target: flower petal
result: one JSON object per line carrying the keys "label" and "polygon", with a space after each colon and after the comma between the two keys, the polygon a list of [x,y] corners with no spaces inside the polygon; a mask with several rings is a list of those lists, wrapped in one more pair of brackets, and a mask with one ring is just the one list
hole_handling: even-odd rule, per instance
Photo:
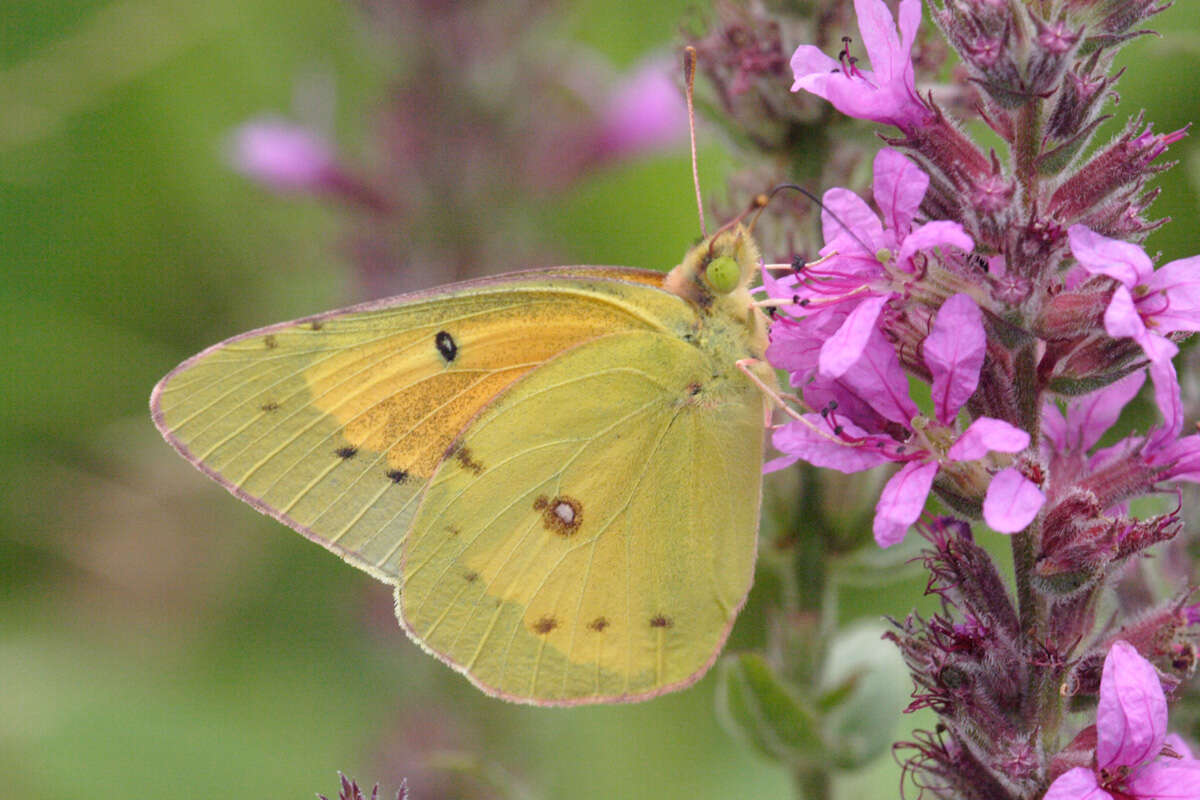
{"label": "flower petal", "polygon": [[936,462],[925,463],[911,462],[906,464],[886,484],[877,505],[873,526],[874,537],[880,547],[889,547],[902,541],[907,530],[918,518],[923,509],[938,468]]}
{"label": "flower petal", "polygon": [[1041,417],[1041,426],[1042,442],[1039,450],[1046,459],[1054,452],[1065,452],[1068,448],[1068,439],[1069,435],[1066,420],[1053,399],[1047,398],[1043,401]]}
{"label": "flower petal", "polygon": [[899,52],[910,71],[914,68],[908,56],[914,43],[921,18],[922,6],[920,0],[901,0],[898,10],[899,26],[901,37]]}
{"label": "flower petal", "polygon": [[1112,646],[1104,662],[1097,713],[1097,763],[1101,769],[1124,766],[1136,767],[1158,756],[1166,735],[1167,709],[1165,696],[1155,668],[1129,643],[1119,639]]}
{"label": "flower petal", "polygon": [[987,417],[981,417],[973,421],[947,452],[947,457],[954,461],[967,461],[982,458],[989,451],[1012,453],[1020,452],[1029,446],[1030,439],[1029,434],[1005,421]]}
{"label": "flower petal", "polygon": [[884,295],[869,297],[860,303],[848,316],[837,332],[825,342],[821,349],[819,363],[819,370],[822,375],[833,378],[839,378],[860,358],[868,340],[875,329],[880,312],[890,296]]}
{"label": "flower petal", "polygon": [[1112,800],[1112,795],[1100,788],[1096,775],[1091,769],[1084,767],[1075,767],[1063,773],[1050,786],[1042,800]]}
{"label": "flower petal", "polygon": [[1045,495],[1034,483],[1026,478],[1018,469],[1011,467],[1003,470],[993,477],[983,503],[983,516],[989,527],[1001,533],[1015,533],[1021,531],[1031,523],[1045,502]]}
{"label": "flower petal", "polygon": [[1145,312],[1151,315],[1153,326],[1159,333],[1168,333],[1181,330],[1192,331],[1200,330],[1200,255],[1171,262],[1158,269],[1141,284],[1148,294],[1140,300]]}
{"label": "flower petal", "polygon": [[959,223],[941,220],[927,223],[913,230],[904,240],[897,259],[900,264],[906,264],[916,252],[943,246],[954,246],[966,252],[972,251],[974,247],[973,241]]}
{"label": "flower petal", "polygon": [[1137,245],[1103,236],[1080,224],[1075,224],[1068,231],[1071,250],[1078,262],[1091,274],[1102,274],[1113,278],[1128,287],[1138,284],[1152,273],[1153,265],[1146,253]]}
{"label": "flower petal", "polygon": [[802,385],[816,373],[820,352],[826,341],[842,326],[851,308],[848,303],[843,306],[832,307],[798,320],[780,317],[772,325],[769,332],[770,342],[766,352],[766,359],[775,367],[788,370],[792,375],[792,385]]}
{"label": "flower petal", "polygon": [[793,465],[799,460],[799,456],[793,455],[783,455],[770,460],[764,463],[763,470],[764,475],[783,470]]}
{"label": "flower petal", "polygon": [[[873,448],[861,447],[842,441],[829,430],[829,424],[817,414],[806,414],[803,421],[792,421],[775,430],[772,436],[772,443],[779,451],[806,461],[816,466],[833,469],[847,474],[854,473],[888,462],[888,458]],[[850,423],[843,423],[843,427],[849,436],[862,437],[867,434]]]}
{"label": "flower petal", "polygon": [[1129,776],[1123,787],[1130,796],[1147,800],[1195,800],[1200,797],[1200,761],[1165,757],[1161,757]]}
{"label": "flower petal", "polygon": [[909,232],[914,218],[929,185],[929,176],[909,159],[897,151],[885,147],[876,155],[873,166],[874,180],[873,192],[876,202],[888,226],[896,233],[897,239],[903,239]]}
{"label": "flower petal", "polygon": [[1162,476],[1162,480],[1182,480],[1200,483],[1200,435],[1194,434],[1186,437],[1179,438],[1161,447],[1152,449],[1148,461],[1152,466],[1169,465],[1167,473]]}
{"label": "flower petal", "polygon": [[1140,343],[1146,338],[1147,332],[1145,325],[1134,303],[1129,289],[1124,286],[1117,286],[1109,305],[1105,311],[1104,320],[1105,328],[1109,335],[1115,338],[1131,337]]}
{"label": "flower petal", "polygon": [[984,330],[981,311],[970,296],[960,293],[946,300],[937,313],[931,331],[923,345],[924,359],[932,374],[932,392],[937,419],[948,426],[977,387],[986,349],[986,334]]}
{"label": "flower petal", "polygon": [[843,424],[847,421],[870,434],[884,433],[893,422],[876,411],[869,401],[863,398],[849,385],[841,379],[832,379],[817,375],[802,386],[803,401],[812,409],[826,409],[832,402],[836,409],[836,415],[832,420],[838,424]]}
{"label": "flower petal", "polygon": [[877,329],[873,329],[858,359],[841,377],[840,382],[873,408],[880,415],[907,428],[911,427],[911,422],[920,412],[910,396],[908,378],[901,365],[894,345]]}
{"label": "flower petal", "polygon": [[804,90],[826,99],[826,86],[828,77],[841,73],[841,64],[824,53],[820,48],[810,45],[800,45],[790,59],[790,65],[795,79],[790,91]]}
{"label": "flower petal", "polygon": [[[825,192],[822,198],[821,218],[823,238],[827,245],[821,250],[821,255],[827,255],[834,250],[844,254],[863,254],[874,260],[877,250],[885,246],[884,229],[877,215],[864,200],[852,191],[842,188],[834,188]],[[871,248],[871,252],[863,251],[863,243]]]}
{"label": "flower petal", "polygon": [[901,42],[897,32],[896,22],[888,6],[881,0],[854,0],[855,13],[863,44],[871,61],[871,70],[884,76],[889,76],[894,53],[901,49]]}
{"label": "flower petal", "polygon": [[[1164,418],[1164,425],[1150,434],[1150,446],[1160,446],[1175,439],[1182,432],[1184,412],[1182,404],[1181,389],[1175,369],[1170,357],[1157,360],[1152,355],[1152,362],[1149,368],[1150,375],[1153,383],[1156,402]],[[1172,350],[1177,351],[1176,345],[1160,337],[1154,336],[1150,338],[1163,342]]]}
{"label": "flower petal", "polygon": [[1131,374],[1098,391],[1073,400],[1068,404],[1065,437],[1061,450],[1087,451],[1097,443],[1118,418],[1124,408],[1139,392],[1145,381],[1145,374],[1139,371]]}

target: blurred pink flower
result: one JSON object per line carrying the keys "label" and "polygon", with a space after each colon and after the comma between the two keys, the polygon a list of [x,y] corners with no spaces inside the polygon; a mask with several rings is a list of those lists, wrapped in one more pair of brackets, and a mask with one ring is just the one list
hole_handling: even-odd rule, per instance
{"label": "blurred pink flower", "polygon": [[285,192],[314,191],[322,188],[338,171],[335,150],[327,140],[309,128],[275,117],[264,117],[243,124],[234,131],[230,139],[228,157],[231,164],[237,171],[275,191]]}
{"label": "blurred pink flower", "polygon": [[597,154],[604,159],[620,159],[668,148],[686,141],[688,126],[686,106],[680,91],[671,77],[678,67],[663,60],[651,60],[624,77],[600,112],[597,136]]}

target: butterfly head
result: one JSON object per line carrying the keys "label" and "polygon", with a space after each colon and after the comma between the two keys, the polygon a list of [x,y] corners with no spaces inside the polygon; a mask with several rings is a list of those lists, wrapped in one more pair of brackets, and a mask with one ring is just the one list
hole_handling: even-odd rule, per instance
{"label": "butterfly head", "polygon": [[706,238],[688,252],[681,264],[671,271],[664,283],[667,289],[694,303],[704,310],[715,311],[731,304],[741,307],[749,304],[748,286],[759,264],[760,257],[758,248],[751,234],[738,222]]}

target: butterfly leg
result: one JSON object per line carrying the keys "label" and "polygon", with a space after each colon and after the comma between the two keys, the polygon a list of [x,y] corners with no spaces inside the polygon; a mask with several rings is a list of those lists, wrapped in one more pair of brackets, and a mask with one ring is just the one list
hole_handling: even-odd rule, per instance
{"label": "butterfly leg", "polygon": [[[753,383],[758,387],[770,401],[790,416],[797,420],[802,420],[800,414],[793,409],[785,401],[784,397],[774,388],[761,379],[754,371],[754,367],[766,363],[759,359],[753,358],[744,358],[735,362],[735,366]],[[770,423],[770,414],[768,410],[766,424]]]}

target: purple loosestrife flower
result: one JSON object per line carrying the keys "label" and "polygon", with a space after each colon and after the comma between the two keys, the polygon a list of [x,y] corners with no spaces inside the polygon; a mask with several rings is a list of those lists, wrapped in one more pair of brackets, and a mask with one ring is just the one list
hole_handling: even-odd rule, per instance
{"label": "purple loosestrife flower", "polygon": [[[859,196],[847,189],[835,188],[824,193],[822,223],[826,244],[819,253],[827,259],[797,275],[777,280],[764,271],[764,283],[770,296],[796,300],[786,309],[800,316],[822,315],[819,370],[828,377],[838,378],[858,359],[890,298],[905,293],[922,272],[916,258],[937,247],[954,247],[969,253],[975,245],[957,222],[934,221],[913,227],[913,223],[930,181],[928,176],[901,153],[883,148],[874,159],[874,197],[883,217],[883,222]],[[788,364],[775,360],[768,350],[768,359],[787,369]],[[833,319],[841,320],[834,328]]]}
{"label": "purple loosestrife flower", "polygon": [[237,171],[275,191],[284,192],[318,191],[338,170],[335,148],[325,139],[309,128],[275,117],[264,117],[244,124],[234,131],[229,146],[229,161]]}
{"label": "purple loosestrife flower", "polygon": [[1154,666],[1131,645],[1119,640],[1113,644],[1104,662],[1095,730],[1095,763],[1091,766],[1075,767],[1058,776],[1044,796],[1044,800],[1193,800],[1200,796],[1200,765],[1179,737],[1167,735],[1167,706],[1165,694]]}
{"label": "purple loosestrife flower", "polygon": [[847,51],[841,52],[839,60],[832,59],[815,46],[801,45],[792,56],[791,65],[795,79],[791,91],[804,90],[828,100],[841,112],[852,117],[893,125],[904,130],[923,124],[934,116],[917,95],[911,53],[921,17],[921,0],[901,0],[899,7],[899,37],[895,20],[883,0],[855,0],[854,5],[863,42],[871,63],[871,70],[861,69]]}
{"label": "purple loosestrife flower", "polygon": [[1161,440],[1176,438],[1182,427],[1182,405],[1181,392],[1172,359],[1179,349],[1166,335],[1176,331],[1200,331],[1200,256],[1173,261],[1156,270],[1147,254],[1135,244],[1108,238],[1094,232],[1082,225],[1073,225],[1068,232],[1072,253],[1085,270],[1094,275],[1106,275],[1118,282],[1104,316],[1105,330],[1114,338],[1131,338],[1142,348],[1150,362],[1150,373],[1155,385],[1156,398],[1169,423],[1161,432]]}
{"label": "purple loosestrife flower", "polygon": [[[977,387],[986,341],[981,312],[969,295],[957,294],[943,304],[924,343],[925,362],[932,376],[936,420],[925,419],[908,394],[908,382],[893,346],[876,327],[870,330],[859,357],[834,379],[819,372],[805,388],[805,399],[811,404],[817,397],[829,397],[820,414],[808,414],[777,429],[772,441],[785,456],[770,463],[767,469],[778,469],[800,459],[851,474],[890,461],[904,464],[885,486],[877,505],[873,530],[877,543],[884,548],[898,543],[919,516],[939,472],[961,462],[977,462],[990,452],[1017,453],[1029,446],[1029,434],[1001,420],[980,416],[959,434],[954,422],[960,409]],[[1010,533],[1026,527],[1045,501],[1040,489],[1011,466],[999,472],[991,481],[982,506],[986,521],[997,530]],[[776,363],[789,361],[788,340],[773,340]],[[812,355],[801,339],[797,362]],[[787,330],[787,320],[776,324]]]}
{"label": "purple loosestrife flower", "polygon": [[1067,488],[1089,473],[1110,462],[1120,453],[1129,449],[1127,444],[1105,449],[1091,456],[1087,454],[1118,419],[1126,404],[1134,398],[1144,384],[1145,374],[1139,371],[1131,374],[1098,391],[1071,400],[1067,405],[1065,417],[1051,398],[1044,400],[1041,418],[1041,453],[1051,476],[1048,492],[1051,500],[1056,501]]}
{"label": "purple loosestrife flower", "polygon": [[340,163],[334,145],[312,129],[277,117],[262,117],[239,126],[231,135],[227,153],[229,162],[236,171],[272,190],[281,193],[304,193],[332,197],[370,212],[387,212],[391,206],[391,200],[367,182],[357,178]]}
{"label": "purple loosestrife flower", "polygon": [[1173,480],[1200,482],[1200,433],[1179,438],[1183,425],[1182,407],[1173,393],[1155,393],[1164,421],[1143,435],[1130,436],[1089,456],[1087,452],[1117,420],[1123,407],[1135,396],[1144,383],[1144,374],[1138,371],[1097,392],[1074,399],[1068,404],[1065,418],[1052,401],[1045,401],[1042,412],[1042,455],[1049,465],[1051,475],[1050,496],[1056,501],[1066,495],[1071,486],[1083,486],[1096,495],[1103,508],[1132,496],[1153,492],[1157,483]]}
{"label": "purple loosestrife flower", "polygon": [[[1181,423],[1170,420],[1143,436],[1132,436],[1089,454],[1145,382],[1145,374],[1138,371],[1092,394],[1070,400],[1065,417],[1050,399],[1043,402],[1041,453],[1049,475],[1049,508],[1045,516],[1036,570],[1043,578],[1064,575],[1081,579],[1098,574],[1105,565],[1129,557],[1176,535],[1181,525],[1177,511],[1143,520],[1131,518],[1125,501],[1157,490],[1161,482],[1169,480],[1196,480],[1200,457],[1200,435],[1173,439]],[[1162,410],[1169,415],[1175,409],[1170,404]]]}
{"label": "purple loosestrife flower", "polygon": [[688,126],[687,110],[679,89],[672,78],[676,64],[652,59],[623,78],[601,110],[596,136],[597,156],[604,160],[617,160],[668,148],[686,141]]}

